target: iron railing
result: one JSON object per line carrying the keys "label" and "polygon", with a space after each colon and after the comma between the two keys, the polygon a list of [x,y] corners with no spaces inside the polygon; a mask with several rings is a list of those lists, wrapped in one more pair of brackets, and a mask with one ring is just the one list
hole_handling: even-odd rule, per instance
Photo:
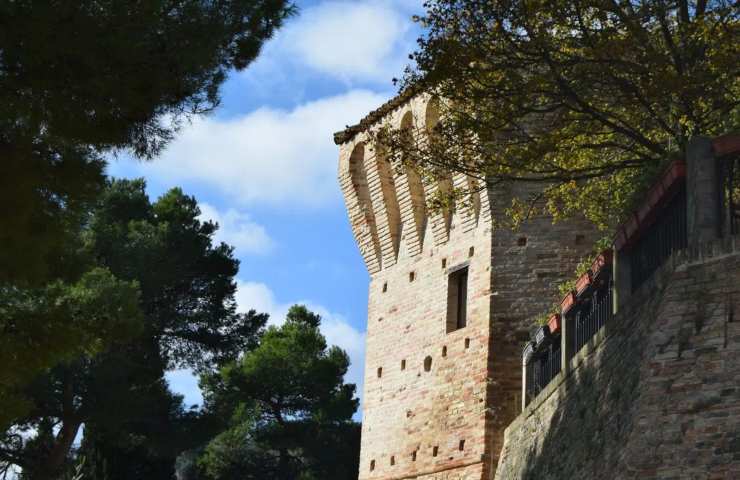
{"label": "iron railing", "polygon": [[579,304],[566,316],[568,337],[572,347],[569,351],[569,360],[587,344],[605,324],[611,321],[613,317],[613,284],[611,280],[611,272],[608,278],[604,280],[602,288],[595,289],[588,295],[579,297]]}
{"label": "iron railing", "polygon": [[687,248],[687,225],[686,196],[685,189],[681,189],[663,210],[662,209],[656,220],[641,236],[630,252],[631,274],[631,285],[633,292],[641,285],[675,252]]}
{"label": "iron railing", "polygon": [[[568,345],[566,361],[570,361],[604,326],[612,321],[614,316],[614,288],[613,273],[610,265],[605,265],[596,272],[592,272],[595,276],[587,286],[578,292],[573,305],[564,313],[565,337],[560,336],[549,339],[550,344],[540,343],[535,347],[531,342],[529,353],[531,355],[526,366],[526,404],[536,397],[552,380],[562,370],[561,345]],[[631,284],[633,291],[643,283],[675,252],[686,248],[688,243],[686,198],[685,187],[681,187],[669,202],[654,215],[656,219],[650,226],[640,233],[636,242],[629,249]]]}
{"label": "iron railing", "polygon": [[[564,334],[550,339],[546,342],[530,342],[525,350],[526,365],[525,404],[530,402],[562,371],[561,349],[568,346],[566,361],[570,361],[605,325],[613,321],[614,283],[611,268],[601,268],[597,277],[577,294],[564,308]],[[637,240],[623,244],[629,263],[631,290],[636,290],[658,270],[672,255],[688,246],[686,179],[681,178],[682,183],[664,194],[673,196],[658,210],[649,212],[640,222],[654,221],[645,228],[640,228],[639,222],[633,233]],[[721,209],[721,221],[717,232],[720,237],[740,234],[740,154],[719,158],[717,206]]]}
{"label": "iron railing", "polygon": [[560,337],[553,337],[553,340],[545,349],[535,353],[526,366],[527,372],[526,376],[527,382],[526,389],[527,399],[531,401],[542,391],[561,370],[561,346]]}

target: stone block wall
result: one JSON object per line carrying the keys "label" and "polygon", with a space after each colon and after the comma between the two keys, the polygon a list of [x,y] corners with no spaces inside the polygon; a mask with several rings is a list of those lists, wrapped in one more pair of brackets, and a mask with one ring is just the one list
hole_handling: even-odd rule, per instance
{"label": "stone block wall", "polygon": [[501,185],[489,193],[493,222],[499,228],[494,228],[492,236],[492,274],[491,331],[489,353],[488,433],[492,460],[494,467],[503,444],[503,432],[520,412],[522,375],[521,358],[522,346],[529,338],[529,333],[533,328],[532,319],[547,311],[559,299],[558,286],[573,277],[577,264],[591,254],[593,246],[602,234],[586,221],[577,219],[554,223],[551,217],[540,214],[532,216],[516,230],[507,227],[506,209],[510,207],[512,198],[526,199],[541,189],[541,185],[524,186],[520,184],[516,187]]}
{"label": "stone block wall", "polygon": [[635,293],[628,304],[572,361],[569,375],[558,375],[507,429],[495,478],[502,480],[527,479],[547,480],[580,479],[740,479],[740,288],[740,238],[730,238],[678,254]]}

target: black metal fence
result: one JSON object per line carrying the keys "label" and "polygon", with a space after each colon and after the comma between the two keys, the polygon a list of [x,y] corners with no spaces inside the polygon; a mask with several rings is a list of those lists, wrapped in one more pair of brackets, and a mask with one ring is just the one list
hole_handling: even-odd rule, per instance
{"label": "black metal fence", "polygon": [[641,236],[630,252],[631,274],[631,285],[633,292],[647,279],[675,252],[687,248],[687,220],[685,188],[682,188],[674,197],[665,208],[661,210],[656,220]]}
{"label": "black metal fence", "polygon": [[[564,313],[564,335],[550,338],[548,342],[530,343],[525,351],[526,385],[526,404],[536,397],[562,369],[561,350],[567,345],[568,361],[580,351],[604,326],[613,320],[614,282],[612,269],[603,264],[595,278],[588,277],[592,282],[580,290]],[[637,241],[624,240],[622,254],[627,254],[629,265],[631,290],[636,290],[676,252],[687,248],[688,244],[686,183],[682,173],[678,179],[682,184],[673,183],[669,195],[674,195],[666,203],[661,199],[662,206],[652,205],[659,210],[649,211],[646,218],[641,218],[642,225],[650,225],[645,228],[638,225],[631,234]],[[718,193],[717,204],[721,209],[721,220],[718,233],[720,237],[740,234],[740,154],[719,158]]]}
{"label": "black metal fence", "polygon": [[561,348],[560,335],[553,338],[546,348],[534,354],[526,366],[527,371],[526,374],[527,383],[526,388],[526,395],[528,400],[534,399],[550,382],[561,370]]}
{"label": "black metal fence", "polygon": [[595,289],[588,295],[579,298],[580,302],[566,317],[568,337],[568,341],[572,342],[569,351],[569,360],[585,345],[593,338],[600,329],[613,318],[613,283],[609,272],[609,277],[604,280],[602,288]]}
{"label": "black metal fence", "polygon": [[603,266],[593,276],[590,283],[578,293],[575,303],[567,312],[562,320],[565,324],[565,338],[561,335],[554,336],[545,341],[538,342],[537,346],[531,342],[525,350],[526,367],[526,380],[525,391],[527,404],[536,397],[552,380],[562,370],[562,346],[569,345],[567,362],[605,325],[613,319],[613,285],[611,263]]}

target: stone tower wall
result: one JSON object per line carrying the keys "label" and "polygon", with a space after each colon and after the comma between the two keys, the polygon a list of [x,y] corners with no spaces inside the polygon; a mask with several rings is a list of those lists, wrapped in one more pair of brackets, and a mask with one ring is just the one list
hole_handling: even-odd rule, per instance
{"label": "stone tower wall", "polygon": [[489,362],[488,426],[490,450],[494,470],[503,442],[505,429],[521,411],[521,362],[522,346],[529,338],[533,318],[549,310],[560,298],[558,286],[573,277],[576,268],[580,261],[592,254],[593,246],[602,234],[585,220],[574,219],[553,224],[552,219],[545,215],[535,215],[515,230],[507,227],[506,209],[511,203],[512,197],[525,198],[537,192],[538,186],[519,186],[500,186],[490,193],[493,221],[501,227],[493,229],[491,259],[492,271],[490,355]]}
{"label": "stone tower wall", "polygon": [[[536,216],[515,233],[504,222],[513,195],[525,197],[529,192],[501,186],[480,193],[471,201],[450,212],[428,211],[426,201],[437,188],[474,184],[472,179],[456,173],[437,185],[423,185],[412,171],[395,168],[372,146],[368,134],[359,132],[341,144],[339,177],[353,230],[370,275],[362,441],[359,479],[381,479],[490,480],[503,442],[504,429],[518,412],[518,394],[521,382],[521,344],[527,339],[532,319],[557,300],[556,285],[571,276],[579,260],[589,253],[597,234],[583,221],[553,225],[550,217]],[[459,330],[447,331],[449,275],[462,266],[468,266],[468,324]],[[430,117],[428,96],[420,95],[387,112],[384,121],[396,127],[411,124],[415,131],[423,132]]]}

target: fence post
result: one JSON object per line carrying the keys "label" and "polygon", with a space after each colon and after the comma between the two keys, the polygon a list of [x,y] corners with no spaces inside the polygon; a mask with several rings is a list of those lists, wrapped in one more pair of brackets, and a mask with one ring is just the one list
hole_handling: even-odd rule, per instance
{"label": "fence post", "polygon": [[527,404],[528,388],[529,383],[532,379],[528,378],[528,365],[530,361],[534,351],[534,344],[532,341],[528,341],[525,346],[522,353],[522,399],[521,401],[522,411],[526,408]]}
{"label": "fence post", "polygon": [[687,230],[689,247],[695,247],[719,237],[721,225],[721,196],[718,167],[718,162],[714,156],[712,149],[712,142],[710,138],[702,136],[697,136],[690,139],[686,152],[687,174],[686,180],[687,198]]}
{"label": "fence post", "polygon": [[527,366],[528,360],[524,354],[522,360],[522,384],[521,405],[521,409],[523,412],[527,405],[527,387],[529,379],[527,373]]}
{"label": "fence post", "polygon": [[570,369],[569,361],[572,356],[572,340],[573,332],[570,331],[569,326],[569,322],[566,316],[561,313],[561,334],[560,338],[561,344],[560,352],[561,356],[561,370],[563,377],[567,376]]}
{"label": "fence post", "polygon": [[615,314],[627,303],[632,293],[631,277],[631,262],[630,253],[625,249],[617,251],[615,247],[613,254],[613,264],[612,268],[613,282],[612,311]]}

